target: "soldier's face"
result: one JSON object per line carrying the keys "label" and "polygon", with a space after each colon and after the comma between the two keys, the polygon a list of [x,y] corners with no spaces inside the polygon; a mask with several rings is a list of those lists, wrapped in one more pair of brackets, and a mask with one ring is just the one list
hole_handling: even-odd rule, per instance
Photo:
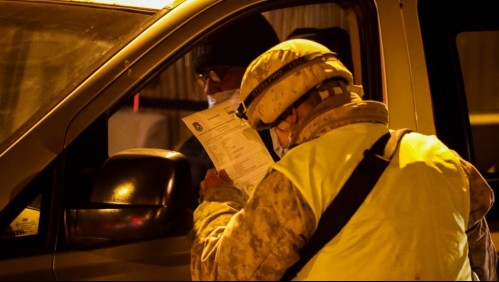
{"label": "soldier's face", "polygon": [[212,95],[219,92],[223,92],[229,90],[238,89],[245,71],[245,68],[240,66],[220,65],[206,69],[203,73],[198,75],[199,79],[198,80],[204,88],[204,93],[207,95]]}

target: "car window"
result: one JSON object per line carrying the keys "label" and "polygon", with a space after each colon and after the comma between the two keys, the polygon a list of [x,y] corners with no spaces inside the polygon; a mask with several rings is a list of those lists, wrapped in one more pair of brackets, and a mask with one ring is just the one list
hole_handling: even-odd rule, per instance
{"label": "car window", "polygon": [[[54,173],[57,161],[48,167],[30,182],[25,190],[17,197],[11,201],[0,218],[0,222],[4,228],[0,230],[0,257],[6,253],[10,252],[21,255],[25,253],[34,252],[47,247],[46,242],[49,230],[48,225],[48,217],[50,216],[51,202],[51,198],[54,180]],[[13,219],[8,222],[4,222],[7,217]]]}
{"label": "car window", "polygon": [[[182,118],[197,111],[207,108],[207,99],[197,81],[192,66],[192,52],[187,53],[155,77],[118,111],[109,119],[109,153],[113,154],[121,150],[132,147],[155,147],[178,150],[181,145],[191,134],[183,122]],[[381,72],[372,70],[379,68],[379,57],[373,56],[365,56],[362,52],[376,52],[378,47],[376,42],[365,41],[361,43],[361,36],[360,25],[374,24],[366,21],[368,12],[374,12],[360,9],[354,5],[342,6],[335,2],[288,7],[263,11],[262,13],[272,25],[281,41],[287,39],[291,36],[305,38],[310,35],[311,30],[320,29],[324,34],[325,41],[320,42],[339,54],[340,59],[351,69],[356,84],[367,84],[367,88],[371,90],[365,94],[367,98],[381,100],[381,90],[377,76]],[[362,62],[361,58],[371,58],[370,64]],[[363,18],[363,23],[359,22]],[[368,47],[373,45],[377,47]],[[377,75],[368,75],[372,73]]]}
{"label": "car window", "polygon": [[0,232],[0,239],[5,239],[18,237],[33,236],[38,234],[38,231],[40,219],[40,211],[41,195],[40,195],[15,218],[6,229]]}
{"label": "car window", "polygon": [[476,165],[480,171],[487,173],[499,173],[499,151],[498,147],[499,141],[499,43],[499,31],[466,31],[458,34],[456,38],[456,42],[466,95],[469,116],[473,143],[473,149]]}
{"label": "car window", "polygon": [[2,4],[0,12],[0,42],[2,49],[0,56],[0,152],[51,109],[85,78],[102,62],[132,38],[135,33],[151,18],[152,13],[132,13],[126,10],[113,10],[102,8],[83,8],[79,5],[65,5],[50,3],[37,3],[11,1]]}

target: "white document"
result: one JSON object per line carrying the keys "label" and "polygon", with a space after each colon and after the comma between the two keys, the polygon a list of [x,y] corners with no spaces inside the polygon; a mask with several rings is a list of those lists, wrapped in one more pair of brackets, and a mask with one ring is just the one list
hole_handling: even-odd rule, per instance
{"label": "white document", "polygon": [[220,170],[224,169],[235,183],[236,187],[244,190],[249,194],[252,190],[264,176],[273,160],[266,148],[257,131],[251,128],[248,123],[242,121],[235,116],[236,105],[234,99],[227,100],[210,108],[190,115],[182,119],[186,125],[201,143],[213,162],[216,169]]}

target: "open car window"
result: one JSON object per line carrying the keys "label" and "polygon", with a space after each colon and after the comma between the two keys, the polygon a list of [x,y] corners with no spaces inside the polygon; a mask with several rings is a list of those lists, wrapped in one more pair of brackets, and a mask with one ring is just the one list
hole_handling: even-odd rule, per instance
{"label": "open car window", "polygon": [[[196,76],[192,67],[193,59],[193,53],[188,51],[174,63],[156,76],[118,111],[109,119],[109,153],[113,154],[125,148],[139,146],[164,148],[178,150],[181,145],[191,134],[183,122],[182,118],[197,111],[207,108],[208,104],[202,88],[196,81]],[[363,24],[367,25],[370,17],[363,15],[374,11],[363,10],[354,5],[342,5],[333,2],[293,6],[287,6],[261,11],[262,15],[270,22],[281,41],[292,38],[303,38],[310,39],[314,33],[320,32],[321,43],[325,45],[338,54],[340,58],[353,74],[355,83],[360,84],[366,83],[372,86],[370,91],[365,94],[367,98],[381,100],[381,89],[378,76],[368,74],[377,72],[372,70],[379,67],[379,56],[365,56],[363,52],[375,52],[376,48],[361,48],[360,46],[377,46],[377,42],[366,42],[361,39],[360,24],[359,19],[364,19]],[[362,62],[362,58],[372,58],[370,63]],[[321,17],[312,16],[318,14],[325,15]]]}

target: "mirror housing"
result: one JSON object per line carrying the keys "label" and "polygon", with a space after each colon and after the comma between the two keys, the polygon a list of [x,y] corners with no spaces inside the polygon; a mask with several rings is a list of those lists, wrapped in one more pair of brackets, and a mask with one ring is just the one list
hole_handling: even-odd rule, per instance
{"label": "mirror housing", "polygon": [[192,214],[194,207],[190,174],[190,167],[186,158],[181,153],[162,149],[138,148],[124,150],[112,156],[104,163],[97,176],[95,183],[92,188],[89,202],[80,207],[65,209],[65,224],[67,243],[68,247],[86,247],[98,244],[107,244],[168,236],[185,235],[192,226]]}

